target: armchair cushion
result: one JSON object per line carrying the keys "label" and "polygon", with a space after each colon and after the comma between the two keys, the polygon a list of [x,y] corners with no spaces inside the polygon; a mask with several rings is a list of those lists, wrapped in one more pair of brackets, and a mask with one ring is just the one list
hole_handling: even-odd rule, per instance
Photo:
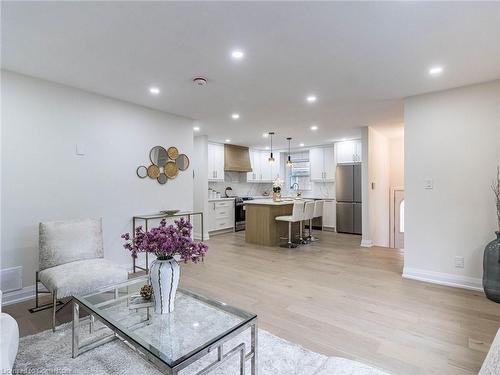
{"label": "armchair cushion", "polygon": [[0,335],[0,374],[10,374],[17,354],[19,341],[19,329],[16,320],[6,313],[0,313],[0,328],[1,326]]}
{"label": "armchair cushion", "polygon": [[43,270],[52,267],[79,260],[98,258],[104,257],[103,245],[102,224],[101,219],[80,219],[78,220],[45,222],[39,224],[39,270]]}
{"label": "armchair cushion", "polygon": [[103,258],[76,261],[45,269],[39,272],[39,281],[52,292],[55,291],[58,299],[71,296],[77,294],[85,294],[106,286],[127,281],[128,277],[128,272],[126,269],[116,265],[114,263]]}

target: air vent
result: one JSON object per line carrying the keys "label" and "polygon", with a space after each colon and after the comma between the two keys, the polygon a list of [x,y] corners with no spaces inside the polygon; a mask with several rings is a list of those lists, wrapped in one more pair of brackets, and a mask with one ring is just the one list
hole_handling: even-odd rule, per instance
{"label": "air vent", "polygon": [[0,288],[2,291],[4,293],[17,290],[22,289],[22,266],[8,268],[0,270]]}

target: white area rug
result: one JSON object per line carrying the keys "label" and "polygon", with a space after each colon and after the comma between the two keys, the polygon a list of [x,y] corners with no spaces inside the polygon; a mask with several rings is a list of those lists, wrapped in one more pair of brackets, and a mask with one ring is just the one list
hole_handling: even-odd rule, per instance
{"label": "white area rug", "polygon": [[[20,338],[19,350],[14,369],[14,373],[27,374],[106,374],[133,375],[142,374],[161,375],[159,371],[142,357],[119,340],[114,341],[84,353],[75,359],[71,359],[71,324],[60,325],[55,334],[50,330],[34,335]],[[263,330],[259,330],[258,343],[258,365],[259,375],[382,375],[386,373],[357,362],[337,357],[328,357],[305,349],[298,345],[286,341]],[[238,357],[234,356],[217,369],[213,371],[210,375],[226,375],[239,374]],[[214,360],[216,353],[211,353],[199,361],[193,364],[181,372],[182,375],[194,374]],[[249,331],[243,333],[230,342],[225,349],[225,352],[243,341],[249,345]],[[250,366],[247,362],[246,373],[250,375]],[[82,330],[83,339],[89,334]]]}

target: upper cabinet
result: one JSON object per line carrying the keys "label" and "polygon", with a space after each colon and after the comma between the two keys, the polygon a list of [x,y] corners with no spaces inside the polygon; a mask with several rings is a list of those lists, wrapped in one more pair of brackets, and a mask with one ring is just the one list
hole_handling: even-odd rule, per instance
{"label": "upper cabinet", "polygon": [[247,172],[247,182],[263,183],[267,183],[272,182],[280,175],[280,156],[279,152],[275,152],[273,155],[275,162],[271,164],[268,160],[270,155],[269,151],[250,150],[250,159],[252,168],[252,172]]}
{"label": "upper cabinet", "polygon": [[360,140],[355,140],[353,141],[349,141],[339,142],[335,144],[336,152],[336,159],[337,163],[353,163],[362,162],[362,145]]}
{"label": "upper cabinet", "polygon": [[311,148],[309,151],[309,156],[311,176],[311,180],[314,181],[330,182],[334,181],[335,177],[336,162],[335,159],[334,146],[328,147],[321,147]]}
{"label": "upper cabinet", "polygon": [[224,144],[208,143],[208,177],[209,181],[224,181]]}

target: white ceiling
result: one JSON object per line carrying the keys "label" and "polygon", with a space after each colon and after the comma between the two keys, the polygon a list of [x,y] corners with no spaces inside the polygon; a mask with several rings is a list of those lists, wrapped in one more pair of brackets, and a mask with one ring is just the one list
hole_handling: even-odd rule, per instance
{"label": "white ceiling", "polygon": [[[500,78],[500,2],[476,3],[389,2],[385,3],[237,2],[195,2],[185,3],[149,2],[2,2],[2,68],[35,76],[196,119],[210,139],[220,141],[230,137],[232,143],[259,146],[266,145],[261,133],[272,130],[278,133],[275,142],[284,147],[286,136],[294,137],[293,143],[320,144],[341,138],[358,136],[360,126],[379,126],[391,135],[403,123],[403,97]],[[444,73],[435,79],[428,76],[428,69],[437,64],[444,66]],[[242,61],[234,63],[229,54],[234,48],[241,48],[246,54]],[[207,76],[209,83],[204,87],[196,87],[190,80],[197,75]],[[155,98],[149,94],[148,87],[153,84],[161,88],[161,94]],[[305,96],[311,93],[318,95],[318,101],[313,106],[305,102]],[[232,112],[238,112],[242,117],[237,121],[231,119]],[[308,127],[316,123],[320,129],[313,133]]]}

